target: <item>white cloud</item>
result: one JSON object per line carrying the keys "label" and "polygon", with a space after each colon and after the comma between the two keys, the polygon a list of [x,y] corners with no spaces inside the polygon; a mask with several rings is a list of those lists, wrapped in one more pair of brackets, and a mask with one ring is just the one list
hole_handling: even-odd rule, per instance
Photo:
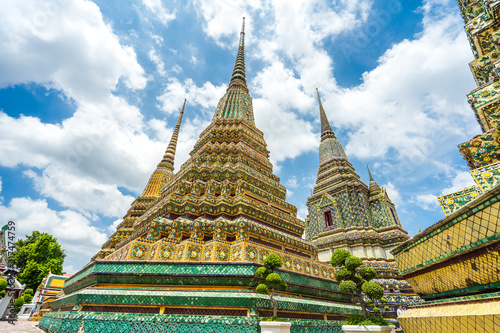
{"label": "white cloud", "polygon": [[416,204],[425,210],[434,210],[438,208],[439,204],[437,200],[437,196],[436,196],[432,194],[423,194],[421,195],[417,195],[415,200],[414,201]]}
{"label": "white cloud", "polygon": [[128,195],[123,195],[118,189],[116,185],[102,184],[89,177],[82,177],[67,171],[60,166],[53,165],[49,165],[40,176],[31,170],[26,171],[25,175],[32,179],[35,185],[35,189],[43,195],[43,196],[53,198],[63,206],[80,212],[84,214],[93,213],[97,213],[109,217],[119,217],[124,215],[134,198]]}
{"label": "white cloud", "polygon": [[387,184],[383,186],[386,190],[389,197],[393,203],[397,206],[403,203],[402,197],[399,191],[396,187],[395,185],[390,182],[387,183]]}
{"label": "white cloud", "polygon": [[98,252],[101,246],[107,239],[106,233],[102,230],[91,225],[90,221],[82,215],[71,210],[54,211],[49,208],[46,200],[33,200],[29,198],[13,198],[7,207],[0,205],[0,216],[4,217],[8,220],[12,220],[16,222],[16,235],[18,239],[23,238],[35,230],[48,233],[54,236],[66,251],[67,255],[65,262],[73,264],[77,263],[82,266],[88,262],[92,256]]}
{"label": "white cloud", "polygon": [[115,184],[137,191],[141,190],[144,184],[157,163],[168,142],[153,141],[143,132],[146,126],[138,109],[127,104],[122,98],[112,96],[103,104],[83,103],[73,116],[56,125],[43,123],[39,118],[22,116],[15,118],[10,117],[4,113],[0,112],[0,129],[4,135],[0,139],[0,165],[11,167],[21,164],[31,167],[44,168],[52,164],[62,165],[66,170],[74,169],[74,173],[83,177],[88,176],[99,182],[107,184]]}
{"label": "white cloud", "polygon": [[154,13],[161,22],[165,25],[166,25],[176,17],[175,13],[170,13],[166,10],[161,1],[162,0],[142,0],[143,4],[153,13]]}
{"label": "white cloud", "polygon": [[451,180],[451,186],[446,188],[442,190],[441,195],[444,195],[459,191],[464,189],[464,188],[476,185],[469,171],[464,171],[456,170],[454,176]]}
{"label": "white cloud", "polygon": [[295,176],[293,176],[287,180],[285,184],[288,188],[297,188],[298,186],[297,180]]}
{"label": "white cloud", "polygon": [[[216,42],[221,43],[221,38],[229,36],[234,36],[238,34],[241,28],[242,17],[246,17],[247,21],[251,20],[250,12],[258,9],[262,7],[262,1],[251,1],[247,2],[243,1],[227,0],[216,1],[206,0],[193,0],[197,13],[204,18],[205,22],[204,30],[207,35],[215,39]],[[251,34],[252,26],[247,24],[245,31],[247,34]],[[235,45],[238,41],[234,41],[230,44]]]}
{"label": "white cloud", "polygon": [[[389,49],[379,60],[379,65],[371,71],[363,74],[363,83],[355,88],[332,91],[326,99],[329,111],[329,117],[336,125],[351,128],[350,142],[346,145],[347,154],[361,159],[380,158],[388,155],[389,150],[393,149],[399,159],[419,160],[423,161],[432,159],[437,146],[448,140],[455,141],[464,136],[462,125],[472,121],[472,116],[464,95],[475,86],[467,64],[472,58],[459,15],[448,14],[435,20],[425,20],[424,31],[413,40],[405,40]],[[468,131],[473,132],[478,129],[476,125],[469,126]],[[450,129],[444,135],[442,128]],[[331,112],[334,110],[342,110],[343,112]]]}
{"label": "white cloud", "polygon": [[[455,170],[448,170],[446,179],[451,179],[451,185],[441,191],[440,195],[445,195],[462,190],[467,187],[471,186],[476,185],[469,171]],[[430,193],[418,195],[412,201],[425,210],[434,210],[439,208],[439,203],[437,199],[438,196]]]}
{"label": "white cloud", "polygon": [[149,51],[148,56],[149,58],[156,66],[157,71],[160,76],[165,77],[166,75],[165,66],[163,62],[156,52],[157,51],[153,48]]}
{"label": "white cloud", "polygon": [[119,220],[115,220],[109,227],[108,225],[108,230],[110,233],[114,233],[117,229],[118,225],[122,222],[124,221],[121,219],[117,219]]}
{"label": "white cloud", "polygon": [[169,81],[162,95],[157,98],[160,103],[160,109],[170,114],[180,110],[185,99],[187,99],[187,104],[190,105],[200,106],[213,112],[219,100],[224,94],[226,89],[226,85],[215,86],[210,82],[205,82],[202,87],[197,86],[192,79],[187,79],[182,83],[176,78],[169,79]]}
{"label": "white cloud", "polygon": [[305,152],[315,149],[319,146],[319,140],[313,132],[312,124],[297,117],[295,113],[284,110],[272,101],[264,99],[254,99],[253,104],[254,106],[256,126],[265,133],[265,137],[273,164],[276,169],[279,169],[279,163],[288,158],[294,158]]}
{"label": "white cloud", "polygon": [[128,46],[122,46],[109,25],[105,23],[99,9],[95,3],[85,0],[55,2],[46,0],[7,0],[2,2],[0,36],[0,87],[4,87],[24,83],[36,82],[63,91],[67,96],[76,100],[99,101],[108,96],[121,78],[129,89],[143,89],[147,82],[142,67],[138,64],[134,50]]}
{"label": "white cloud", "polygon": [[252,81],[252,93],[256,94],[260,99],[271,100],[281,108],[286,109],[295,108],[293,109],[306,110],[316,107],[314,98],[309,94],[304,94],[304,88],[302,85],[302,81],[294,76],[292,70],[285,68],[284,64],[280,61],[276,61],[259,72]]}

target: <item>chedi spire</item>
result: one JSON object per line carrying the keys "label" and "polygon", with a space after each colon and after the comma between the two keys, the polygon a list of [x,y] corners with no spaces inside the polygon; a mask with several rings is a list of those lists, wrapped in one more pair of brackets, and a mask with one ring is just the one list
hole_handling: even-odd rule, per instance
{"label": "chedi spire", "polygon": [[225,95],[220,99],[213,118],[214,121],[221,119],[232,120],[241,120],[246,121],[255,127],[255,124],[252,102],[246,82],[244,47],[244,38],[245,34],[244,30],[245,24],[245,18],[243,18],[242,28],[240,36],[238,51],[230,83]]}
{"label": "chedi spire", "polygon": [[170,171],[174,171],[174,162],[177,142],[178,140],[179,131],[187,99],[185,100],[176,125],[173,132],[170,142],[164,155],[162,161],[158,165],[158,167],[163,167],[169,169]]}
{"label": "chedi spire", "polygon": [[317,95],[319,106],[320,111],[321,129],[321,141],[323,141],[328,138],[336,138],[336,137],[327,118],[326,114],[322,105],[322,104],[319,93],[318,88],[316,88]]}

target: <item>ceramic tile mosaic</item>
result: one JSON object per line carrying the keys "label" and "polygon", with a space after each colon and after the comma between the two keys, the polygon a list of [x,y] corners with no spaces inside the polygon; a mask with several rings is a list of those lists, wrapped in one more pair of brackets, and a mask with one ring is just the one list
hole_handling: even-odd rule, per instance
{"label": "ceramic tile mosaic", "polygon": [[482,303],[472,303],[456,305],[447,305],[419,308],[411,308],[404,312],[398,319],[405,333],[428,333],[443,332],[441,333],[456,332],[493,333],[500,332],[500,301],[494,299],[493,301]]}
{"label": "ceramic tile mosaic", "polygon": [[415,241],[410,244],[394,255],[401,275],[404,275],[415,270],[435,263],[469,250],[478,246],[492,242],[500,238],[500,204],[498,201],[498,197],[494,197],[477,207],[452,220]]}
{"label": "ceramic tile mosaic", "polygon": [[436,294],[453,290],[457,293],[468,291],[469,293],[472,287],[491,289],[495,283],[499,282],[499,276],[498,269],[500,266],[500,255],[498,250],[489,252],[479,256],[453,264],[448,265],[419,275],[406,277],[407,281],[411,284],[415,292],[426,295],[425,298],[429,298]]}
{"label": "ceramic tile mosaic", "polygon": [[[40,320],[40,327],[50,332],[57,333],[77,333],[81,327],[85,332],[100,333],[156,332],[160,333],[211,333],[215,332],[220,333],[260,333],[259,319],[252,317],[215,317],[171,315],[142,315],[94,313],[81,312],[77,314],[61,313],[53,313],[47,314]],[[342,333],[341,321],[309,320],[291,319],[291,333]]]}

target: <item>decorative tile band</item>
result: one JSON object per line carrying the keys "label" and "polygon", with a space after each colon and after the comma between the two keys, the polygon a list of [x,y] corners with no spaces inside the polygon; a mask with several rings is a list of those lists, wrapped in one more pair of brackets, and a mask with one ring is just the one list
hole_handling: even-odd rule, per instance
{"label": "decorative tile band", "polygon": [[[76,313],[61,312],[44,314],[39,325],[43,330],[53,333],[78,333],[82,327],[85,332],[97,333],[102,332],[114,332],[118,333],[139,332],[165,332],[188,333],[197,332],[202,333],[225,332],[254,333],[260,333],[259,325],[260,319],[255,317],[206,316],[165,315],[145,314],[117,314],[80,312]],[[296,319],[289,319],[292,324],[291,333],[342,333],[341,322],[337,321]]]}
{"label": "decorative tile band", "polygon": [[500,332],[500,301],[496,300],[490,300],[489,302],[479,303],[457,304],[428,307],[410,308],[401,315],[398,320],[405,332],[433,333],[440,332],[463,332],[486,333]]}
{"label": "decorative tile band", "polygon": [[445,292],[452,292],[457,295],[462,291],[470,292],[474,286],[478,290],[486,289],[486,286],[493,284],[499,281],[498,267],[500,267],[500,256],[498,251],[500,243],[497,243],[492,246],[489,246],[442,263],[435,266],[441,266],[431,270],[434,266],[430,267],[429,270],[418,271],[414,274],[410,274],[404,277],[411,285],[414,291],[421,295],[426,299],[440,296]]}
{"label": "decorative tile band", "polygon": [[488,237],[479,240],[473,243],[468,244],[461,247],[448,253],[432,259],[400,272],[399,275],[404,277],[408,273],[416,270],[416,269],[424,267],[441,261],[441,260],[455,256],[463,252],[469,251],[474,248],[483,244],[492,242],[500,238],[500,234],[495,234]]}
{"label": "decorative tile band", "polygon": [[[87,268],[90,274],[82,274],[80,279],[66,284],[64,288],[66,295],[97,283],[130,284],[135,284],[137,288],[144,284],[155,285],[198,285],[241,286],[242,281],[246,281],[245,285],[250,286],[260,283],[259,279],[255,277],[255,272],[259,265],[246,263],[236,263],[229,265],[222,263],[177,262],[108,262],[100,261]],[[328,279],[324,279],[286,271],[279,271],[282,279],[304,294],[340,299],[344,299],[343,293],[339,291],[338,283]]]}
{"label": "decorative tile band", "polygon": [[465,219],[490,206],[500,200],[500,187],[495,187],[495,188],[481,196],[476,203],[477,206],[474,206],[455,217],[447,217],[439,221],[433,225],[391,251],[395,255],[409,250],[417,246],[428,239]]}
{"label": "decorative tile band", "polygon": [[465,251],[469,252],[472,248],[492,242],[500,237],[500,203],[498,202],[500,186],[484,194],[489,197],[478,199],[477,203],[463,214],[450,220],[445,219],[439,222],[425,231],[423,236],[416,235],[417,239],[410,244],[406,243],[392,251],[394,255],[400,271],[400,276],[451,257],[456,256]]}
{"label": "decorative tile band", "polygon": [[500,300],[500,292],[494,292],[490,293],[484,293],[464,296],[454,297],[443,299],[439,299],[426,301],[422,303],[411,306],[417,308],[422,307],[431,307],[443,305],[451,305],[464,303],[481,302],[488,302],[494,300],[492,299]]}

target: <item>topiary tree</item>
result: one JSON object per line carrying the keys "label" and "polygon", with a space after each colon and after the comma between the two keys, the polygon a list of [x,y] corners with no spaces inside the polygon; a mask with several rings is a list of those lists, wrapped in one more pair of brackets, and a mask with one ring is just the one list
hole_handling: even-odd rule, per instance
{"label": "topiary tree", "polygon": [[266,280],[265,284],[259,284],[256,288],[256,292],[264,294],[269,294],[271,301],[273,305],[273,317],[277,317],[277,302],[275,298],[275,290],[279,288],[284,291],[287,287],[286,283],[282,282],[281,278],[279,274],[275,273],[275,269],[280,268],[283,264],[283,262],[279,255],[275,253],[271,253],[264,259],[263,266],[257,269],[256,274],[257,276],[265,278]]}
{"label": "topiary tree", "polygon": [[8,285],[8,283],[6,279],[2,278],[0,278],[0,291],[1,291],[5,290]]}
{"label": "topiary tree", "polygon": [[[384,291],[383,287],[376,283],[369,281],[376,277],[377,273],[372,267],[360,267],[363,263],[361,259],[351,255],[346,249],[336,249],[333,253],[330,262],[333,267],[344,266],[335,273],[335,278],[340,284],[340,290],[344,292],[354,294],[357,296],[359,304],[361,305],[364,317],[367,315],[366,307],[368,303],[374,308],[374,312],[378,313],[381,310],[376,306],[381,303],[386,303],[387,301],[383,300]],[[369,302],[365,302],[362,293],[364,293],[370,298]]]}
{"label": "topiary tree", "polygon": [[33,298],[33,296],[29,294],[23,294],[23,298],[26,304],[27,303],[31,303],[31,302]]}
{"label": "topiary tree", "polygon": [[34,289],[27,289],[22,293],[24,294],[28,294],[32,296],[34,295],[33,290]]}
{"label": "topiary tree", "polygon": [[18,313],[23,305],[25,303],[26,303],[23,296],[20,297],[15,299],[14,300],[14,305],[16,313]]}

